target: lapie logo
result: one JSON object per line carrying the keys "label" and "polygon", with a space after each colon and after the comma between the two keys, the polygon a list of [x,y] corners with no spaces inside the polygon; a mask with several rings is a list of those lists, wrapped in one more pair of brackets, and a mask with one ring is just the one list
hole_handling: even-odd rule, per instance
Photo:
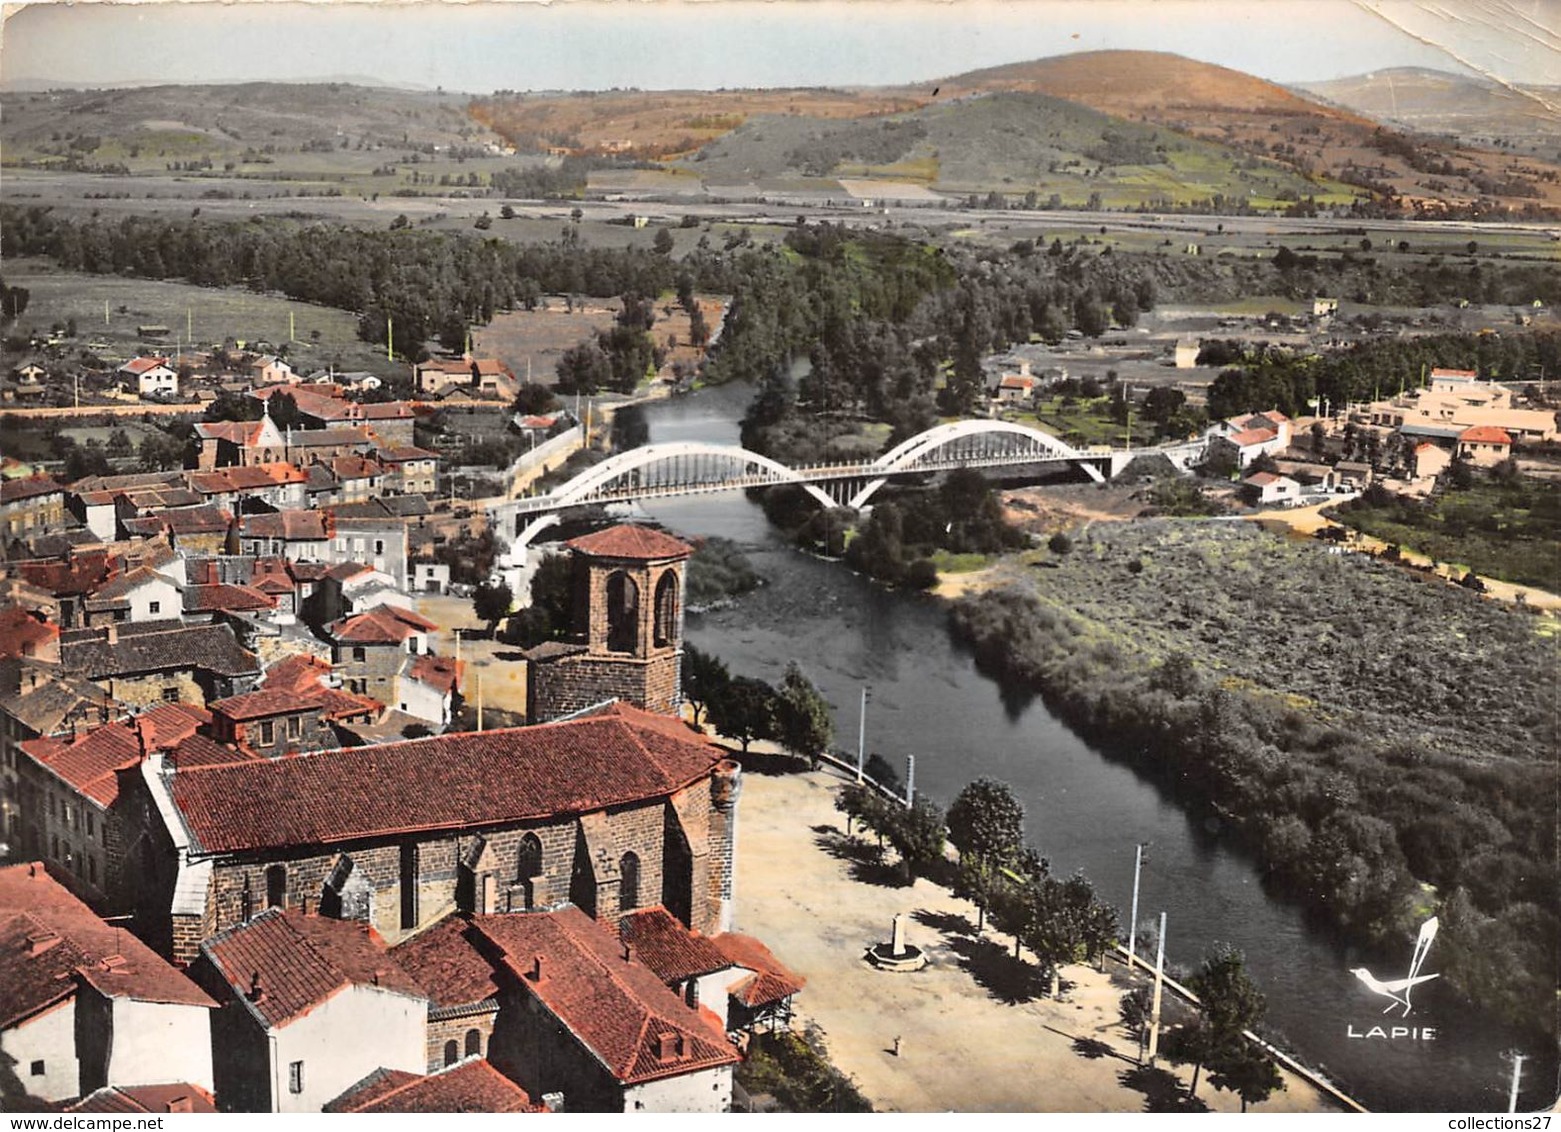
{"label": "lapie logo", "polygon": [[[1382,1013],[1386,1014],[1398,1008],[1402,1011],[1400,1017],[1407,1018],[1412,1011],[1412,993],[1415,987],[1440,977],[1435,973],[1421,975],[1421,969],[1439,928],[1438,918],[1432,917],[1421,926],[1407,973],[1403,978],[1385,980],[1377,978],[1369,969],[1362,967],[1352,969],[1351,973],[1370,991],[1389,1000]],[[1407,1038],[1412,1040],[1429,1041],[1435,1039],[1436,1030],[1430,1027],[1374,1026],[1363,1032],[1350,1023],[1346,1035],[1351,1038],[1381,1038],[1388,1039]]]}

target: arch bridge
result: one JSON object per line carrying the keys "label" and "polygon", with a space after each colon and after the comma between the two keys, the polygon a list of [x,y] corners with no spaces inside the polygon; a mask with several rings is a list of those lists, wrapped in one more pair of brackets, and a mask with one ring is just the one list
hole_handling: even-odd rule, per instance
{"label": "arch bridge", "polygon": [[622,452],[582,472],[546,494],[505,501],[492,508],[496,529],[515,548],[527,546],[540,532],[560,521],[562,511],[575,506],[627,502],[793,484],[800,487],[823,507],[863,507],[892,478],[972,468],[983,469],[1058,464],[1074,464],[1095,482],[1103,482],[1137,456],[1163,452],[1181,469],[1202,456],[1204,442],[1146,449],[1076,449],[1044,431],[1002,421],[968,420],[939,425],[906,440],[873,460],[792,467],[741,447],[692,442],[653,444]]}

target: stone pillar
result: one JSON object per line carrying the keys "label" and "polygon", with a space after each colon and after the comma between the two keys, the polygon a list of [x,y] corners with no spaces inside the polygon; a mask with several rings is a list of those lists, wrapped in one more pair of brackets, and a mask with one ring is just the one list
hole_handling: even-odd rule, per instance
{"label": "stone pillar", "polygon": [[905,917],[902,912],[894,916],[892,921],[891,954],[896,957],[900,957],[906,954],[905,937]]}
{"label": "stone pillar", "polygon": [[738,803],[742,787],[741,768],[733,760],[724,760],[712,771],[711,800],[715,812],[712,833],[712,854],[717,855],[719,875],[718,913],[716,931],[723,932],[733,930],[735,911],[735,872],[737,856],[738,821]]}

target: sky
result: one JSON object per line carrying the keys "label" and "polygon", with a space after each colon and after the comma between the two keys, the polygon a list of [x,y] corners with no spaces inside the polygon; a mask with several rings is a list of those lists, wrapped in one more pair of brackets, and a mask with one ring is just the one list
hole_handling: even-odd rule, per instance
{"label": "sky", "polygon": [[652,89],[885,84],[934,79],[976,68],[1080,51],[1120,48],[1170,51],[1282,82],[1329,79],[1402,65],[1481,73],[1508,81],[1561,84],[1561,0],[767,0],[575,0],[456,3],[151,2],[8,5],[0,51],[0,81],[9,86],[40,79],[58,85],[109,86],[121,83],[333,79],[474,92],[629,87]]}

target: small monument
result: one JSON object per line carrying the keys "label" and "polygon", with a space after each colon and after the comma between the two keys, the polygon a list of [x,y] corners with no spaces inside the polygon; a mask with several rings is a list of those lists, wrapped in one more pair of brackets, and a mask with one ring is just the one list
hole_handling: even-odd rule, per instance
{"label": "small monument", "polygon": [[892,924],[891,940],[873,945],[867,953],[868,960],[879,969],[898,972],[916,971],[926,966],[928,958],[921,949],[905,942],[905,915],[901,913],[894,916]]}

